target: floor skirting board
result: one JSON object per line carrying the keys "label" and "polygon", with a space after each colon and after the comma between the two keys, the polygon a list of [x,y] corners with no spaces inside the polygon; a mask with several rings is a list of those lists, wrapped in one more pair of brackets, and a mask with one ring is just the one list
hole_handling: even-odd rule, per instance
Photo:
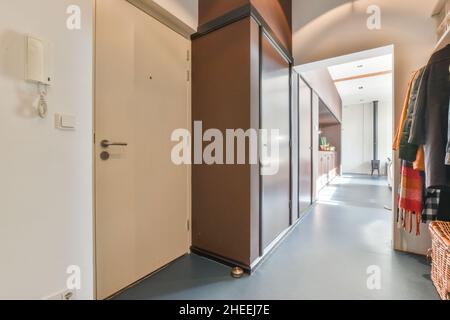
{"label": "floor skirting board", "polygon": [[297,220],[294,224],[281,233],[268,247],[263,255],[257,259],[249,266],[242,263],[238,262],[232,260],[199,248],[192,246],[191,248],[191,252],[202,257],[212,260],[230,267],[239,267],[249,274],[251,274],[270,257],[270,256],[283,242],[289,235],[298,225],[311,211],[314,205],[313,203],[305,212],[301,218]]}
{"label": "floor skirting board", "polygon": [[205,250],[192,246],[191,251],[192,253],[197,255],[217,262],[224,265],[228,266],[232,268],[234,267],[238,267],[242,268],[245,272],[250,273],[251,273],[251,267],[245,265],[245,264],[238,262],[232,260],[215,254]]}

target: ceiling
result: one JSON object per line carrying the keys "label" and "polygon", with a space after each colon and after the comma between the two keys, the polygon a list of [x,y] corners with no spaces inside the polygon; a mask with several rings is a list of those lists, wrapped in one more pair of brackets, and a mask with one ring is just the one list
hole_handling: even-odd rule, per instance
{"label": "ceiling", "polygon": [[389,54],[356,61],[328,67],[331,76],[335,83],[344,105],[351,105],[365,103],[369,103],[375,101],[388,101],[392,100],[392,85],[393,77],[392,73],[393,65],[393,59],[392,54]]}

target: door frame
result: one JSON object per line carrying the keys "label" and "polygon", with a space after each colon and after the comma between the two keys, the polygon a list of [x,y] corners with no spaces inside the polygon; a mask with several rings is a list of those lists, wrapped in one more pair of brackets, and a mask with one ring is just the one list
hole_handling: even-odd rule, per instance
{"label": "door frame", "polygon": [[[96,136],[97,110],[96,99],[97,95],[96,76],[96,62],[97,54],[96,50],[97,38],[97,0],[92,0],[92,27],[93,31],[92,44],[92,63],[93,71],[92,78],[93,82],[92,109],[92,175],[92,194],[93,198],[92,205],[92,224],[93,240],[92,244],[93,250],[93,299],[98,301],[97,274],[98,271],[97,264],[97,177]],[[196,32],[177,17],[158,5],[146,5],[138,0],[126,0],[130,5],[135,7],[190,41],[190,36]],[[188,230],[188,241],[189,253],[192,242],[192,169],[189,164],[187,185],[188,187],[188,214],[187,218],[189,223]],[[188,123],[192,121],[191,95],[192,91],[192,81],[189,80],[188,85],[187,103]],[[191,73],[192,68],[191,59],[192,48],[189,46],[188,60],[187,63],[188,72]],[[149,275],[150,276],[160,270],[156,270]],[[138,282],[144,279],[136,281]]]}
{"label": "door frame", "polygon": [[[310,204],[308,208],[302,211],[298,206],[298,219],[301,219],[308,211],[314,203],[314,181],[313,183],[314,177],[314,149],[313,151],[314,145],[313,140],[314,130],[313,115],[314,117],[313,110],[313,99],[315,94],[320,98],[308,82],[301,74],[296,72],[298,76],[299,80],[297,85],[300,86],[300,81],[303,81],[309,89],[311,93],[310,98],[311,112],[310,123],[311,145],[310,149],[311,169],[311,188],[310,193],[311,195],[310,200]],[[298,129],[298,134],[297,132],[298,138],[299,148],[298,150],[300,155],[300,122],[299,120]],[[297,89],[298,95],[298,103],[297,108],[300,109],[300,88]],[[300,168],[301,166],[299,158],[298,167],[299,177],[300,175]],[[300,179],[298,179],[298,191],[300,191]],[[300,118],[300,111],[298,111],[298,115]]]}

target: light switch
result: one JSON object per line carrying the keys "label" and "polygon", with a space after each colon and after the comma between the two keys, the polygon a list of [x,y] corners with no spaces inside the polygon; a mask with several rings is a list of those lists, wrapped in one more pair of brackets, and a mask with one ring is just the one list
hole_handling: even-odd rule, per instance
{"label": "light switch", "polygon": [[72,115],[56,114],[55,116],[55,120],[56,128],[61,129],[75,129],[76,127],[76,117]]}

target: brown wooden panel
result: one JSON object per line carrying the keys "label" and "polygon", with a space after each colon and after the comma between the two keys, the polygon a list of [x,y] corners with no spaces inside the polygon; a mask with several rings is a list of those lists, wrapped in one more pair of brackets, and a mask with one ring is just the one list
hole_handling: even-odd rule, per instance
{"label": "brown wooden panel", "polygon": [[[250,46],[250,17],[194,40],[192,46],[193,54],[192,69],[192,115],[193,121],[203,121],[203,130],[210,128],[217,128],[224,132],[229,128],[241,128],[245,130],[251,127],[251,114],[250,105],[251,101]],[[192,236],[193,246],[198,248],[246,265],[250,266],[251,221],[250,217],[251,205],[251,165],[194,165],[192,171]]]}
{"label": "brown wooden panel", "polygon": [[299,189],[299,199],[300,213],[309,208],[312,202],[312,89],[300,78],[299,85],[299,130],[300,134],[299,139],[299,174],[300,178]]}
{"label": "brown wooden panel", "polygon": [[279,40],[286,48],[292,54],[292,0],[251,0],[252,5],[256,8],[261,15],[273,31]]}
{"label": "brown wooden panel", "polygon": [[229,13],[232,11],[250,3],[254,6],[273,31],[275,35],[281,43],[292,55],[292,0],[199,0],[199,24],[200,26]]}
{"label": "brown wooden panel", "polygon": [[222,16],[236,9],[249,3],[249,0],[199,0],[199,24],[200,26]]}

